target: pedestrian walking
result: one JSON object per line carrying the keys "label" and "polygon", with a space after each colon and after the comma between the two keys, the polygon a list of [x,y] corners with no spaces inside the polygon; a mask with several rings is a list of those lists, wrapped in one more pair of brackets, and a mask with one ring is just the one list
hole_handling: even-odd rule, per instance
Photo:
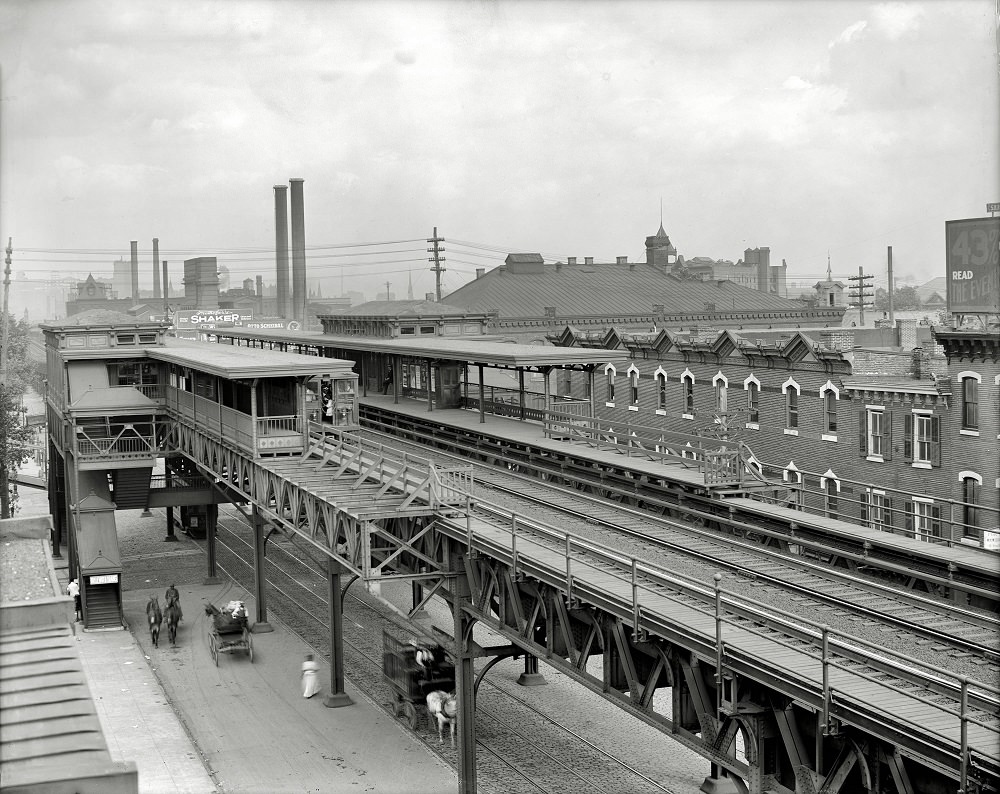
{"label": "pedestrian walking", "polygon": [[392,369],[391,367],[387,369],[383,380],[381,393],[384,395],[387,394],[390,386],[392,386],[394,378]]}
{"label": "pedestrian walking", "polygon": [[77,579],[74,578],[67,586],[67,591],[68,595],[74,598],[75,612],[75,620],[80,620],[82,615],[82,609],[80,593],[80,588]]}
{"label": "pedestrian walking", "polygon": [[319,665],[314,659],[313,654],[307,654],[301,667],[302,671],[302,690],[304,698],[309,698],[318,693],[320,689],[319,682]]}

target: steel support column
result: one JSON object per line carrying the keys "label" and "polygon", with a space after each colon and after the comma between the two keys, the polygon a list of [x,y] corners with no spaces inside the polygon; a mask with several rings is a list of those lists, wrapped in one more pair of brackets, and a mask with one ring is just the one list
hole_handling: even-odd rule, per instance
{"label": "steel support column", "polygon": [[538,658],[531,654],[525,654],[524,659],[524,669],[517,680],[517,684],[524,686],[538,686],[548,684],[544,677],[539,671],[538,662]]}
{"label": "steel support column", "polygon": [[484,368],[482,364],[478,364],[479,384],[479,423],[485,423],[485,405],[484,376]]}
{"label": "steel support column", "polygon": [[254,567],[256,614],[253,630],[256,633],[264,633],[273,631],[273,627],[267,622],[267,605],[266,582],[264,566],[265,560],[265,546],[266,540],[264,532],[265,520],[261,515],[258,506],[254,503],[251,516],[254,536]]}
{"label": "steel support column", "polygon": [[53,527],[51,537],[53,559],[61,559],[62,555],[60,549],[66,520],[65,513],[65,495],[63,491],[65,484],[65,476],[60,476],[64,469],[64,460],[58,453],[54,444],[49,439],[48,444],[47,495],[50,512],[53,518]]}
{"label": "steel support column", "polygon": [[341,566],[329,557],[327,563],[328,592],[330,637],[331,677],[330,690],[323,704],[329,708],[335,708],[352,705],[352,701],[345,691],[345,681],[343,651],[343,612],[341,582]]}
{"label": "steel support column", "polygon": [[[175,534],[173,517],[173,506],[166,506],[166,516],[167,532],[163,542],[177,542],[177,538]],[[164,465],[166,490],[170,490],[172,483],[172,471],[168,459]]]}
{"label": "steel support column", "polygon": [[518,368],[519,394],[519,419],[523,422],[525,419],[525,398],[524,375],[524,368]]}
{"label": "steel support column", "polygon": [[433,412],[432,371],[432,365],[429,359],[426,363],[426,379],[425,381],[427,393],[427,408],[428,412]]}
{"label": "steel support column", "polygon": [[215,505],[209,505],[206,511],[206,543],[207,565],[207,575],[202,584],[210,585],[218,584],[220,580],[217,574],[216,545],[217,520],[218,514],[217,508],[213,511],[211,508]]}
{"label": "steel support column", "polygon": [[459,794],[476,794],[477,788],[476,761],[475,694],[475,678],[474,657],[471,648],[472,630],[476,621],[465,612],[465,607],[471,603],[471,589],[466,575],[459,575],[453,579],[453,635],[455,639],[456,689],[458,704],[458,754]]}

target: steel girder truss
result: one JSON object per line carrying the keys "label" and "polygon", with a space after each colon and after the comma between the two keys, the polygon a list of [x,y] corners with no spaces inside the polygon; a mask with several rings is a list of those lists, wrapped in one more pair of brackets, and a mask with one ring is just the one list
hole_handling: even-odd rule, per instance
{"label": "steel girder truss", "polygon": [[[649,724],[660,729],[728,772],[738,790],[755,794],[768,791],[789,794],[832,794],[842,791],[890,792],[913,794],[923,790],[916,771],[895,748],[837,724],[822,725],[822,716],[759,684],[725,672],[720,687],[713,658],[670,641],[636,634],[631,624],[614,615],[566,596],[564,590],[517,575],[503,562],[477,552],[464,560],[471,598],[464,610],[472,617]],[[671,718],[658,712],[669,702]],[[968,791],[985,790],[972,781]]]}
{"label": "steel girder truss", "polygon": [[[394,460],[384,453],[372,456],[343,443],[338,447],[345,457],[340,458],[322,446],[315,446],[304,456],[258,459],[204,435],[199,429],[177,421],[171,439],[173,447],[193,462],[201,472],[232,492],[234,500],[255,503],[264,518],[287,534],[299,536],[367,583],[399,579],[417,580],[441,578],[435,562],[435,547],[443,537],[432,530],[435,515],[458,515],[458,483],[471,489],[471,467],[445,470],[443,475],[421,459]],[[462,503],[468,503],[468,489],[462,495]]]}

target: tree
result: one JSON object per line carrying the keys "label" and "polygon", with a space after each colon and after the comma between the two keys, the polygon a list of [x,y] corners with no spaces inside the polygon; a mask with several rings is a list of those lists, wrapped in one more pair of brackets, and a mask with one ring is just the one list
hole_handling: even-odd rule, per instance
{"label": "tree", "polygon": [[11,318],[7,337],[8,345],[7,368],[0,386],[0,518],[10,518],[16,505],[16,496],[11,477],[28,457],[31,432],[24,419],[23,397],[28,388],[41,389],[40,393],[44,393],[44,377],[38,364],[30,360],[27,354],[28,344],[28,326],[23,322],[14,322]]}
{"label": "tree", "polygon": [[[907,285],[895,289],[893,293],[893,309],[902,311],[919,309],[922,303],[915,287]],[[876,288],[874,299],[875,309],[879,311],[889,311],[889,295],[887,290],[883,288]]]}

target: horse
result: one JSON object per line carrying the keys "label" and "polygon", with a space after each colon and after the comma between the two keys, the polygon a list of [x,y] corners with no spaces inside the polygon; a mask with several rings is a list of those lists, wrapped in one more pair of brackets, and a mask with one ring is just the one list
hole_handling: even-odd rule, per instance
{"label": "horse", "polygon": [[166,609],[164,615],[167,625],[169,638],[171,645],[176,645],[176,639],[178,624],[181,617],[181,610],[176,600],[171,600]]}
{"label": "horse", "polygon": [[172,605],[176,606],[178,611],[178,621],[183,620],[183,615],[179,601],[179,593],[173,584],[165,591],[165,603],[166,607],[170,607]]}
{"label": "horse", "polygon": [[455,736],[457,720],[457,698],[455,692],[448,693],[441,690],[436,690],[429,693],[426,697],[426,703],[429,714],[437,723],[439,741],[443,746],[443,730],[445,723],[450,723],[451,747],[455,748]]}
{"label": "horse", "polygon": [[154,647],[158,647],[158,641],[162,619],[162,613],[156,596],[152,596],[147,603],[146,610],[149,624],[150,632]]}

